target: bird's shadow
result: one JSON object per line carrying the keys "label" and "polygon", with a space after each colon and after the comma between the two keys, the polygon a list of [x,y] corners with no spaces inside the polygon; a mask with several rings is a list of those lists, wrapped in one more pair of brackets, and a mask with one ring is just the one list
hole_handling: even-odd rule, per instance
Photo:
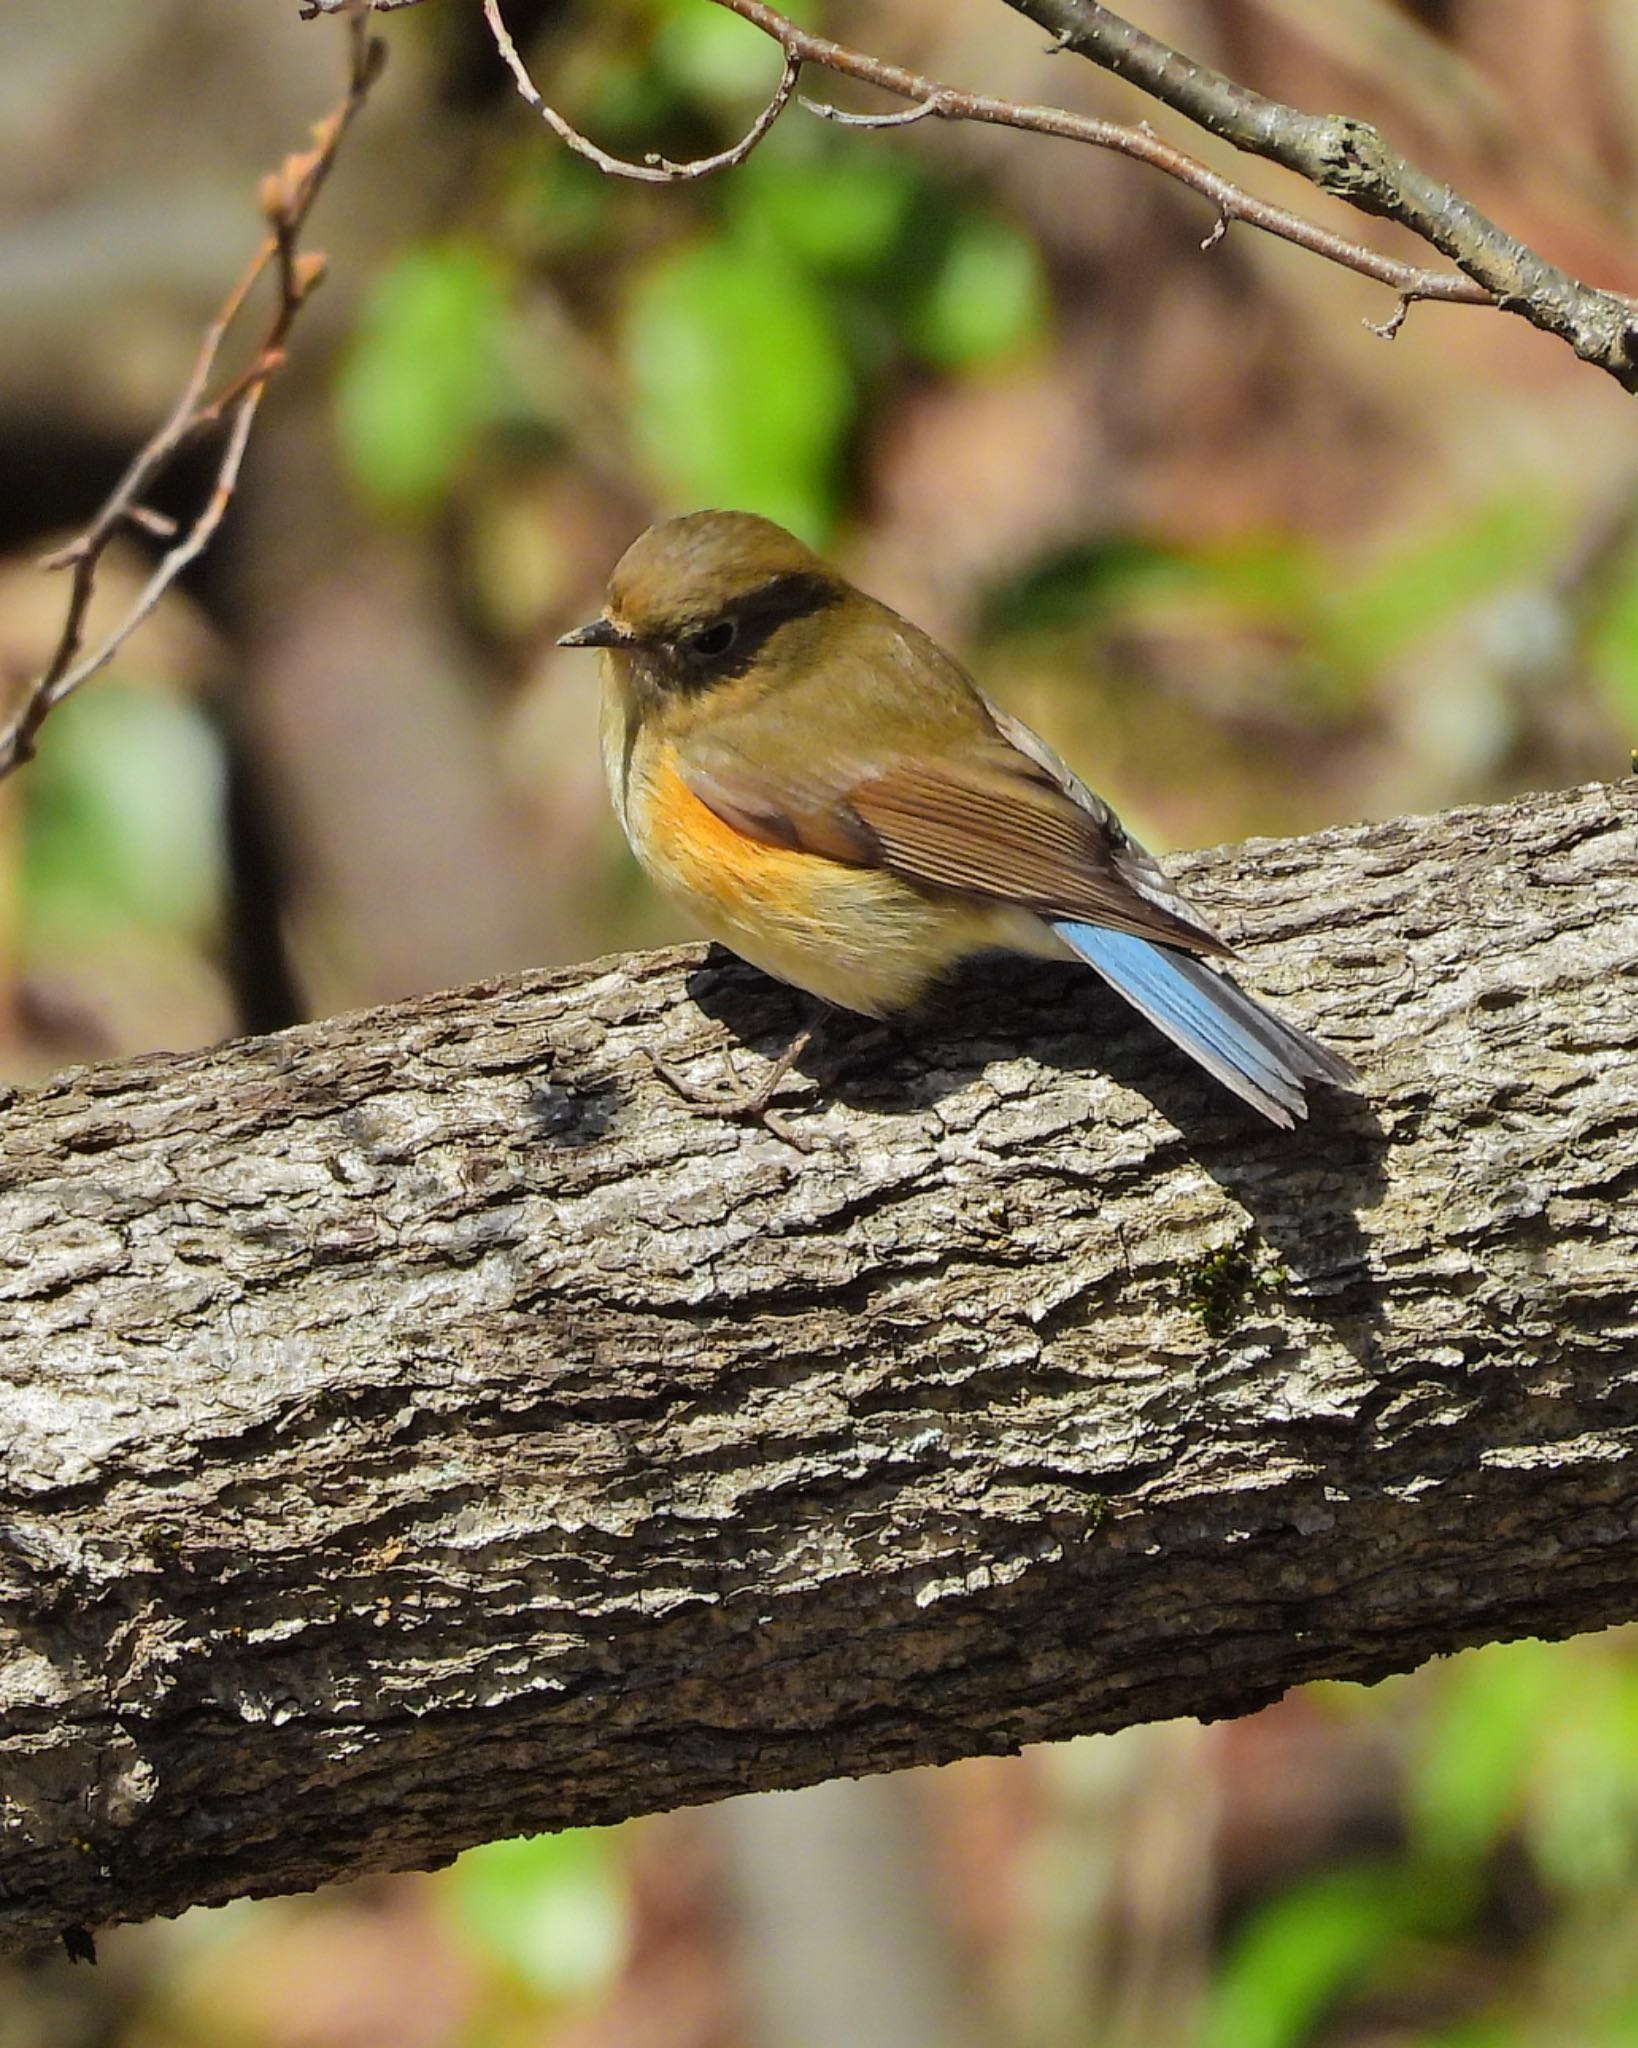
{"label": "bird's shadow", "polygon": [[[888,1025],[833,1011],[792,1068],[790,1112],[800,1118],[803,1078],[821,1096],[879,1115],[912,1115],[978,1081],[992,1062],[1026,1056],[1066,1073],[1103,1074],[1148,1099],[1177,1130],[1176,1146],[1246,1211],[1257,1234],[1304,1290],[1305,1305],[1331,1322],[1347,1325],[1372,1353],[1377,1301],[1362,1218],[1377,1206],[1385,1186],[1389,1137],[1369,1098],[1368,1078],[1358,1094],[1323,1086],[1312,1090],[1309,1119],[1290,1130],[1275,1126],[1199,1069],[1095,975],[1082,968],[1006,955],[970,962],[913,1015]],[[810,1001],[714,947],[688,980],[691,997],[741,1045],[776,1060],[816,1008]]]}

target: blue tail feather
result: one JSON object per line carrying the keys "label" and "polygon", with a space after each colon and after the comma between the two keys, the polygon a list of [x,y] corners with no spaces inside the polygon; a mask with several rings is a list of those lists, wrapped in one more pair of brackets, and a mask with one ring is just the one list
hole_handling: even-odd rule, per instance
{"label": "blue tail feather", "polygon": [[1356,1078],[1349,1064],[1265,1008],[1220,970],[1191,954],[1129,934],[1067,919],[1053,923],[1053,930],[1145,1017],[1216,1078],[1274,1122],[1288,1129],[1307,1114],[1306,1084],[1317,1079],[1348,1087]]}

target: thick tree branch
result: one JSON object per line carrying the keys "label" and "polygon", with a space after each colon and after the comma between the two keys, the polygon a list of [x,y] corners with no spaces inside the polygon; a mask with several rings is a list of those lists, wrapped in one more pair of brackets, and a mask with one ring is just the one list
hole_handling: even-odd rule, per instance
{"label": "thick tree branch", "polygon": [[1093,0],[1005,0],[1007,4],[1048,30],[1057,44],[1109,70],[1242,151],[1273,161],[1359,209],[1403,225],[1452,260],[1502,308],[1569,343],[1579,357],[1607,371],[1629,391],[1638,391],[1638,305],[1630,298],[1587,285],[1549,262],[1489,219],[1451,187],[1392,150],[1375,126],[1347,115],[1313,115],[1266,97],[1177,51]]}
{"label": "thick tree branch", "polygon": [[1629,783],[1180,861],[1210,911],[1245,939],[1251,977],[1360,1061],[1370,1093],[1287,1135],[1240,1111],[1084,975],[1020,965],[969,981],[895,1049],[861,1038],[831,1082],[792,1105],[818,1151],[693,1116],[649,1070],[649,1049],[704,1073],[735,1035],[774,1050],[797,1006],[744,969],[658,954],[437,997],[210,1051],[69,1074],[4,1109],[0,1157],[0,1939],[25,1945],[69,1927],[442,1859],[477,1839],[981,1751],[1164,1715],[1237,1713],[1316,1675],[1370,1677],[1479,1639],[1590,1628],[1638,1613],[1638,786]]}

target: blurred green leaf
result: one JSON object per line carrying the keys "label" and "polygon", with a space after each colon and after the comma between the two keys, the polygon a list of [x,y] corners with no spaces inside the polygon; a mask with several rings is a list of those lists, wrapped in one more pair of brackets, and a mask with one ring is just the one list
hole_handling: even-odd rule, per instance
{"label": "blurred green leaf", "polygon": [[1528,1818],[1529,1839],[1545,1876],[1559,1887],[1587,1892],[1625,1893],[1638,1875],[1638,1678],[1627,1659],[1599,1643],[1544,1647],[1557,1672],[1554,1703],[1536,1735],[1540,1761]]}
{"label": "blurred green leaf", "polygon": [[1469,1653],[1448,1667],[1436,1696],[1425,1746],[1410,1768],[1407,1791],[1414,1840],[1421,1853],[1446,1866],[1471,1864],[1490,1852],[1522,1815],[1527,1783],[1544,1730],[1559,1710],[1561,1667],[1549,1645],[1528,1641]]}
{"label": "blurred green leaf", "polygon": [[1511,579],[1540,577],[1542,561],[1552,546],[1561,517],[1550,503],[1510,497],[1488,502],[1441,532],[1424,534],[1351,579],[1339,578],[1331,587],[1325,615],[1340,652],[1361,672],[1372,674],[1414,642],[1500,584]]}
{"label": "blurred green leaf", "polygon": [[1521,2027],[1504,2020],[1479,2020],[1463,2022],[1449,2029],[1440,2029],[1416,2037],[1415,2048],[1527,2048],[1533,2037]]}
{"label": "blurred green leaf", "polygon": [[1390,1941],[1403,1930],[1406,1904],[1391,1872],[1373,1867],[1337,1870],[1315,1878],[1259,1909],[1239,1933],[1212,1988],[1197,2048],[1293,2048],[1336,2000],[1365,1976]]}
{"label": "blurred green leaf", "polygon": [[[700,0],[661,0],[656,10],[662,18],[653,43],[656,60],[672,81],[704,104],[737,102],[759,93],[770,96],[779,75],[779,53],[769,37],[741,18]],[[811,22],[815,11],[810,0],[798,0],[796,5],[782,5],[781,11],[797,22]]]}
{"label": "blurred green leaf", "polygon": [[1016,350],[1045,332],[1048,302],[1042,262],[1034,242],[1019,230],[991,216],[973,213],[957,216],[929,277],[908,311],[906,330],[912,346],[936,367],[969,369]]}
{"label": "blurred green leaf", "polygon": [[502,270],[492,254],[468,242],[446,242],[411,249],[377,278],[363,311],[354,346],[342,370],[337,395],[340,438],[351,470],[369,496],[385,510],[423,512],[442,498],[483,428],[497,417],[504,405],[504,331],[509,302]]}
{"label": "blurred green leaf", "polygon": [[561,2000],[583,1997],[607,1982],[619,1965],[628,1939],[626,1899],[612,1839],[607,1830],[582,1829],[488,1844],[460,1856],[444,1880],[452,1897],[455,1922],[468,1944],[539,1994]]}
{"label": "blurred green leaf", "polygon": [[[1625,1984],[1618,1993],[1608,1999],[1602,2011],[1588,2023],[1582,2037],[1587,2043],[1587,2048],[1632,2048],[1638,2041],[1638,1993]],[[1500,2047],[1512,2048],[1512,2038]],[[1556,2029],[1557,2038],[1564,2038]]]}
{"label": "blurred green leaf", "polygon": [[814,270],[845,277],[864,277],[888,263],[906,230],[922,181],[906,163],[886,153],[872,155],[853,148],[838,150],[831,134],[809,131],[799,148],[766,146],[754,156],[731,190],[730,201],[739,215]]}
{"label": "blurred green leaf", "polygon": [[112,925],[130,921],[193,935],[205,932],[218,910],[223,879],[222,764],[213,733],[195,707],[174,697],[108,682],[79,694],[57,712],[29,780],[21,881],[23,912],[32,939],[85,941]]}
{"label": "blurred green leaf", "polygon": [[656,134],[682,110],[676,81],[650,60],[648,54],[634,49],[600,50],[594,64],[577,53],[573,69],[590,71],[591,87],[582,106],[574,90],[565,91],[566,104],[576,107],[576,123],[607,147],[639,150],[657,147]]}
{"label": "blurred green leaf", "polygon": [[843,443],[854,412],[854,389],[834,314],[800,269],[775,251],[732,237],[698,244],[666,258],[639,280],[630,303],[625,335],[637,438],[659,484],[680,509],[711,505],[762,512],[812,540],[823,540],[832,522]]}
{"label": "blurred green leaf", "polygon": [[1590,635],[1590,652],[1593,665],[1617,713],[1633,725],[1632,742],[1638,745],[1638,553],[1630,558]]}
{"label": "blurred green leaf", "polygon": [[1334,572],[1299,533],[1249,533],[1234,541],[1201,550],[1200,563],[1218,598],[1231,604],[1243,615],[1312,631],[1316,601]]}
{"label": "blurred green leaf", "polygon": [[1016,577],[993,590],[985,600],[980,631],[995,638],[1032,633],[1059,633],[1097,622],[1135,596],[1150,592],[1165,593],[1199,575],[1194,565],[1176,551],[1126,534],[1103,540],[1065,545],[1037,559]]}

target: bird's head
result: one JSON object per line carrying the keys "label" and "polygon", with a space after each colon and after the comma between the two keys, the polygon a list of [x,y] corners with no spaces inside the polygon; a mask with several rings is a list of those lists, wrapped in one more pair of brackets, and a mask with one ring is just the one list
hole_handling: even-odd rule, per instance
{"label": "bird's head", "polygon": [[614,568],[602,616],[560,638],[558,645],[606,649],[643,708],[700,697],[727,682],[744,679],[753,686],[770,684],[811,646],[817,620],[851,595],[850,587],[806,545],[772,521],[747,513],[709,510],[655,524],[634,541]]}

